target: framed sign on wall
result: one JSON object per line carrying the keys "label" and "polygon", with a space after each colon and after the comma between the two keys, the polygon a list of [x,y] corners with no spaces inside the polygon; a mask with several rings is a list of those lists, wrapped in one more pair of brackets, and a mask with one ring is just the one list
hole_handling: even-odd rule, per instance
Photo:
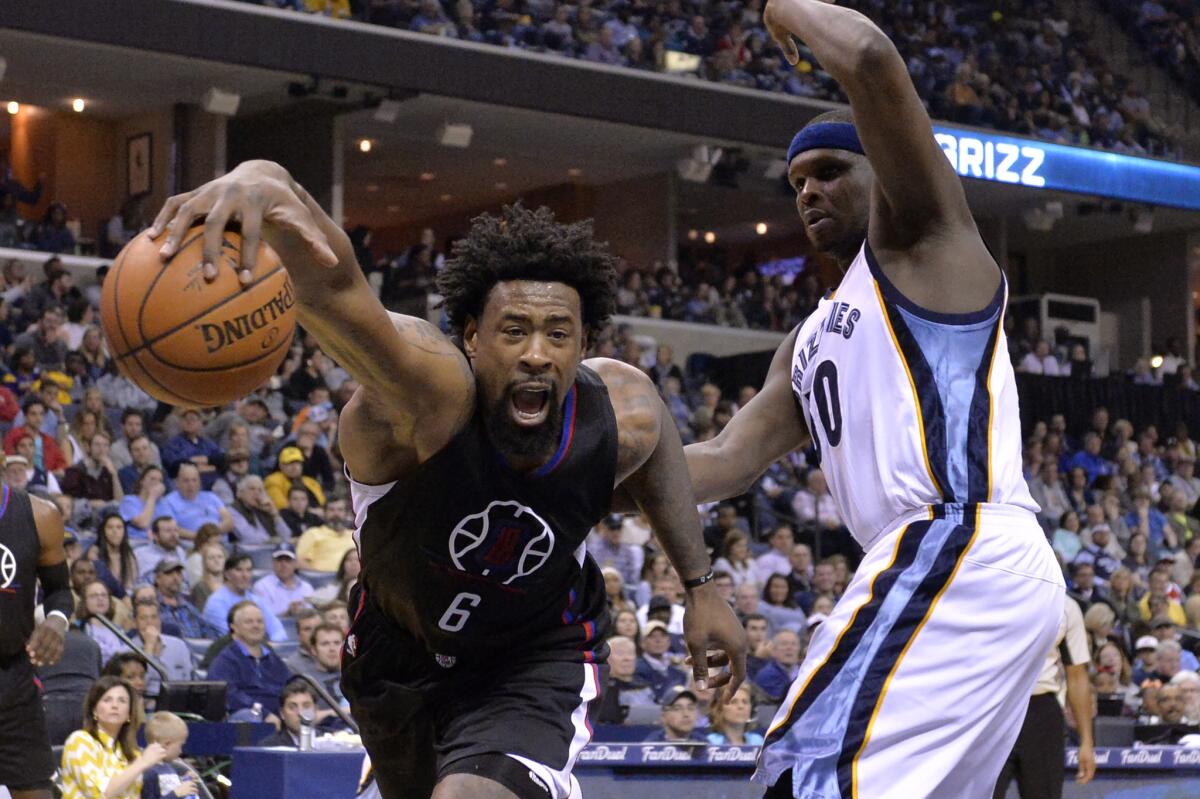
{"label": "framed sign on wall", "polygon": [[152,183],[152,133],[146,132],[127,138],[127,191],[129,196],[136,197],[150,192]]}

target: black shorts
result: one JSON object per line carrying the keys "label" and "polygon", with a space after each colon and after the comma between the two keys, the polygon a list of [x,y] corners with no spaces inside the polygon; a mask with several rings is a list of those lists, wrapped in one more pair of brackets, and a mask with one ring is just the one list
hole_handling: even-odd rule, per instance
{"label": "black shorts", "polygon": [[14,790],[50,789],[55,767],[46,728],[42,706],[40,686],[26,654],[22,652],[8,659],[0,659],[0,784]]}
{"label": "black shorts", "polygon": [[348,699],[384,799],[428,799],[438,781],[456,772],[474,774],[500,783],[522,799],[567,799],[571,790],[571,769],[580,750],[591,738],[591,727],[586,717],[589,703],[597,698],[602,679],[599,666],[525,653],[481,663],[456,662],[442,666],[411,634],[389,622],[369,600],[355,619],[342,651],[342,689]]}

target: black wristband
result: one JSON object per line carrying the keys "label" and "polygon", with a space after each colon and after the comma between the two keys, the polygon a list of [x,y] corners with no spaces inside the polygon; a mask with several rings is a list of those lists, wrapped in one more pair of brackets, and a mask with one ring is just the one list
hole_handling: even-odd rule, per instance
{"label": "black wristband", "polygon": [[685,590],[691,590],[700,587],[714,579],[714,573],[711,568],[707,573],[699,577],[684,581],[683,584]]}

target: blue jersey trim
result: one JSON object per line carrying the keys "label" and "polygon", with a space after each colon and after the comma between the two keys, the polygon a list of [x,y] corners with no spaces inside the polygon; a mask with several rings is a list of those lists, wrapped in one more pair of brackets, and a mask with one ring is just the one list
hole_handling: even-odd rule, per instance
{"label": "blue jersey trim", "polygon": [[897,289],[887,277],[879,265],[868,241],[864,243],[864,253],[870,272],[879,285],[881,292],[887,301],[896,305],[914,315],[927,321],[950,325],[965,325],[976,324],[990,320],[997,314],[1003,305],[1005,292],[1005,282],[1002,276],[994,296],[987,306],[978,311],[959,314],[941,313],[924,308],[911,301]]}

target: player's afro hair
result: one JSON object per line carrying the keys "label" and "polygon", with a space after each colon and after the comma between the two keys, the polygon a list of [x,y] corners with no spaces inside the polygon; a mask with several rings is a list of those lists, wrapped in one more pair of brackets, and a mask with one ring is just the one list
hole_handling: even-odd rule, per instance
{"label": "player's afro hair", "polygon": [[460,337],[468,318],[481,317],[489,293],[497,282],[516,280],[559,282],[574,287],[580,296],[583,324],[586,332],[593,334],[603,327],[615,309],[616,257],[609,253],[606,243],[594,242],[592,220],[570,224],[558,223],[549,208],[527,209],[519,202],[501,209],[500,215],[482,214],[474,219],[469,234],[455,243],[451,258],[437,277],[437,288],[444,298],[444,306],[452,332]]}

